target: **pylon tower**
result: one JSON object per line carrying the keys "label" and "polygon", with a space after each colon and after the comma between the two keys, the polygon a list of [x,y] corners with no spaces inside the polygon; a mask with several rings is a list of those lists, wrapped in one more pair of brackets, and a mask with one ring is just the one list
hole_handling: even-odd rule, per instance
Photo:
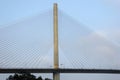
{"label": "pylon tower", "polygon": [[[59,69],[59,55],[58,42],[58,12],[57,3],[54,3],[53,12],[53,16],[54,22],[53,20],[54,24],[53,22],[54,26],[54,69]],[[54,72],[53,75],[53,80],[60,80],[60,73],[56,72]]]}

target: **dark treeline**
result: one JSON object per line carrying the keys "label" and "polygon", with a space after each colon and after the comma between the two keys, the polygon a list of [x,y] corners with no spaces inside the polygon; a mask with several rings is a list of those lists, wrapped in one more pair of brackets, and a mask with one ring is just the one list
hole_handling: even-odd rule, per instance
{"label": "dark treeline", "polygon": [[43,79],[41,76],[37,77],[34,75],[30,73],[15,73],[14,75],[10,75],[6,80],[53,80],[48,78]]}

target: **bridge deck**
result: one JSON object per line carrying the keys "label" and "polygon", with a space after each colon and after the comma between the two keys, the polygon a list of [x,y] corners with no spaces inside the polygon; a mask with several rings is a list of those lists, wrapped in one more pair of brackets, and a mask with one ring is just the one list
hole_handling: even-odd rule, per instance
{"label": "bridge deck", "polygon": [[111,74],[120,74],[120,70],[106,69],[63,69],[59,68],[61,69],[0,69],[0,73],[27,73],[25,72],[30,73],[52,73],[56,72],[63,73],[98,73]]}

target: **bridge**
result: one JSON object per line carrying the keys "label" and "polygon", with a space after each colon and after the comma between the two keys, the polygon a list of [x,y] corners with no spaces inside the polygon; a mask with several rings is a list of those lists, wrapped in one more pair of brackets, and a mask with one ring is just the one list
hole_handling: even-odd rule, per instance
{"label": "bridge", "polygon": [[120,74],[120,70],[119,70],[115,69],[117,70],[113,69],[115,70],[109,69],[0,69],[0,73],[93,73],[106,74]]}
{"label": "bridge", "polygon": [[[21,27],[21,25],[17,25],[18,29],[16,30],[16,27],[12,27],[12,29],[6,27],[5,29],[1,29],[0,31],[1,33],[0,37],[1,37],[0,43],[4,46],[0,46],[1,51],[0,54],[1,58],[0,61],[0,73],[22,73],[26,72],[33,73],[53,73],[53,79],[55,80],[59,80],[60,78],[60,73],[93,73],[116,74],[120,74],[120,67],[118,61],[118,60],[120,56],[116,56],[113,54],[117,54],[119,51],[119,47],[114,44],[103,37],[100,36],[96,39],[96,35],[92,35],[93,39],[95,37],[93,40],[90,38],[88,38],[92,36],[88,36],[87,38],[83,39],[82,40],[83,43],[80,43],[79,47],[84,47],[80,50],[81,54],[75,54],[71,54],[71,57],[70,57],[66,60],[65,61],[69,63],[66,68],[66,65],[64,64],[64,61],[63,59],[61,64],[59,61],[59,54],[60,56],[62,52],[62,50],[60,54],[59,49],[60,51],[59,46],[58,41],[59,43],[58,34],[58,25],[63,26],[63,22],[62,24],[58,24],[58,13],[57,4],[54,4],[54,16],[53,14],[54,21],[53,19],[54,25],[54,46],[51,47],[54,47],[54,66],[46,68],[39,68],[39,61],[45,61],[43,60],[47,61],[48,54],[44,56],[38,57],[36,57],[36,56],[40,55],[38,54],[35,56],[32,54],[25,54],[24,56],[24,53],[32,53],[32,49],[33,50],[37,50],[33,53],[38,53],[40,52],[36,52],[40,49],[35,47],[37,46],[38,47],[39,44],[38,40],[31,40],[30,43],[29,43],[23,39],[28,37],[28,40],[32,35],[32,38],[38,39],[38,36],[31,34],[34,33],[38,34],[39,30],[38,27],[34,27],[36,28],[36,31],[32,31],[33,28],[29,27],[30,29],[29,31],[28,28],[25,28],[26,25],[28,26],[32,25],[35,26],[35,24],[31,23],[30,25],[30,22],[26,24],[23,29],[19,28]],[[66,43],[67,45],[69,41],[62,44],[61,45],[62,41],[60,41],[61,46],[60,47],[69,55],[68,53],[70,53],[72,52],[75,53],[77,48],[78,44],[74,46],[75,45],[70,46],[69,44],[68,46],[70,51],[71,48],[71,52],[66,50],[65,45]],[[71,39],[70,44],[72,44],[72,40],[77,37],[76,36],[79,32],[80,31],[75,31],[77,32],[74,36],[68,34],[64,34],[64,30],[63,29],[60,31],[63,31],[64,38],[61,38],[61,40],[63,40],[69,35],[68,40],[69,40],[70,36],[74,37]],[[40,43],[42,46],[41,52],[43,48],[44,52],[43,50],[44,53],[49,50],[47,49],[44,50],[45,47],[49,48],[49,44],[44,47],[44,45],[45,44],[41,44],[45,40],[43,38],[43,41],[40,37],[41,43]],[[31,65],[33,66],[37,66],[36,68],[26,67],[28,68],[20,67],[21,65],[24,66],[25,66],[29,63],[28,67],[29,66]],[[92,32],[91,31],[91,30],[87,31],[86,29],[87,33],[83,34],[84,30],[82,31],[81,31],[83,35],[80,37],[87,35]],[[103,54],[95,54],[98,52],[94,50],[96,49],[102,53],[105,51],[106,54],[103,57]],[[64,27],[65,26],[66,26],[71,23],[66,20]],[[46,42],[47,43],[49,42],[49,36],[45,37],[46,41],[48,39]],[[19,47],[22,45],[30,45],[30,48],[22,46],[23,47]],[[43,37],[46,36],[46,32],[48,31],[44,31]],[[102,61],[101,58],[103,59],[106,58],[103,62],[100,62],[99,59]],[[115,49],[114,50],[113,52],[109,52],[110,49]],[[89,67],[85,67],[85,65],[84,64],[87,59],[86,65]],[[20,52],[20,55],[18,56],[19,55],[14,52]],[[32,60],[33,58],[34,64],[31,62],[29,60]],[[21,32],[25,30],[26,33],[24,34]],[[22,33],[23,38],[22,40],[20,37]],[[100,42],[99,47],[95,47],[99,45],[96,44]],[[88,41],[88,40],[92,40],[89,44]],[[87,42],[89,45],[85,46],[82,45],[86,45]],[[19,40],[21,40],[26,43],[23,43]],[[74,66],[72,67],[68,67],[69,65]],[[47,21],[46,20],[45,25],[47,25]],[[87,54],[90,53],[89,51],[94,54]],[[93,41],[95,40],[95,38],[98,42]],[[92,45],[95,45],[93,49],[92,46]],[[24,63],[25,62],[21,60],[26,60],[26,62]],[[79,25],[77,24],[73,25],[75,26]],[[71,33],[73,32],[69,31],[67,32]],[[20,30],[21,33],[19,34],[18,34]],[[33,33],[28,33],[31,31]],[[9,38],[11,40],[6,40]],[[106,45],[102,46],[101,45],[105,44]],[[88,56],[83,56],[86,54]],[[99,63],[96,61],[97,59],[99,62]],[[94,69],[94,66],[98,66],[96,67]],[[51,43],[53,41],[51,40],[50,40]],[[75,49],[75,52],[72,51]],[[63,57],[63,56],[66,54],[63,54],[62,59]],[[48,62],[47,64],[49,64],[49,59]],[[95,64],[99,64],[100,65],[95,65]],[[48,16],[51,18],[48,14],[47,16]],[[5,53],[9,53],[7,54],[3,54]],[[9,54],[10,53],[14,53],[13,54]],[[109,56],[108,58],[105,56]],[[108,62],[110,63],[112,64],[108,64]],[[10,65],[12,66],[10,69]],[[71,21],[74,23],[76,22]],[[78,55],[75,57],[73,56]],[[28,61],[27,58],[29,58],[29,59]],[[61,67],[60,68],[60,63],[61,65]],[[16,24],[13,25],[16,26]],[[14,31],[15,28],[16,31]],[[29,36],[28,35],[25,34],[29,34]],[[15,37],[16,39],[16,40],[14,39]],[[68,56],[64,56],[66,57],[68,57]],[[44,65],[45,62],[43,62]],[[107,67],[111,66],[110,67],[110,68]],[[10,36],[13,35],[15,36]],[[18,43],[15,42],[17,41]],[[35,49],[32,48],[34,47]],[[96,60],[93,59],[95,58]],[[83,67],[78,67],[81,66]],[[117,68],[112,68],[115,67]],[[7,49],[6,47],[7,45]],[[12,60],[11,58],[12,56]]]}

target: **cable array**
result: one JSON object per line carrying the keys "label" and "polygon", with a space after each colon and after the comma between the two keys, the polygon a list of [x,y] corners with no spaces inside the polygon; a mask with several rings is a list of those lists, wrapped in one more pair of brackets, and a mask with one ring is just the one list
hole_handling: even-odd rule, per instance
{"label": "cable array", "polygon": [[[43,13],[28,19],[26,19],[17,23],[10,25],[0,29],[0,68],[53,68],[53,18],[52,11],[48,11],[48,12]],[[118,61],[119,61],[120,56],[119,51],[120,53],[119,46],[113,43],[112,41],[105,37],[99,34],[91,28],[83,25],[72,18],[62,11],[59,11],[59,53],[60,57],[59,59],[60,63],[59,64],[60,68],[64,68],[85,69],[94,69],[98,68],[105,69],[103,68],[110,69],[120,69],[120,65]]]}

